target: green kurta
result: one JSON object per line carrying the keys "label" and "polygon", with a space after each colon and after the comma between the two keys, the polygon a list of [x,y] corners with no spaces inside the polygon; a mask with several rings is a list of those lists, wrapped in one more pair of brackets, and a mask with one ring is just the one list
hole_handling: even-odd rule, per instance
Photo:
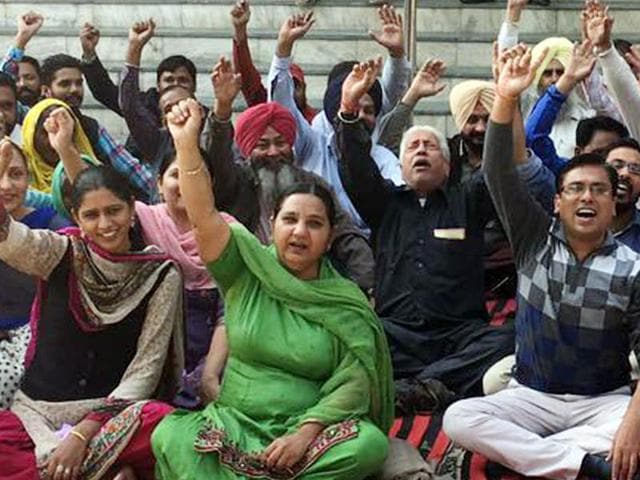
{"label": "green kurta", "polygon": [[[386,456],[387,440],[382,431],[388,429],[393,406],[389,355],[380,324],[356,286],[338,275],[327,261],[322,264],[319,280],[304,282],[292,276],[278,262],[273,247],[265,248],[241,226],[233,225],[231,239],[221,258],[208,267],[225,295],[226,309],[225,321],[230,348],[230,352],[219,399],[201,412],[177,412],[164,419],[154,433],[152,443],[157,462],[157,477],[164,480],[216,478],[221,479],[256,478],[355,479],[364,478],[379,469]],[[301,461],[289,472],[268,471],[258,457],[275,438],[295,432],[303,422],[315,419],[329,426],[316,438]]]}

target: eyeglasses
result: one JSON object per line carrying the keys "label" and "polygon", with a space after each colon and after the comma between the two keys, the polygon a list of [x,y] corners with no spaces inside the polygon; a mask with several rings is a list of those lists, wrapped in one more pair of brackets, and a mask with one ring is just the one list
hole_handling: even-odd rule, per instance
{"label": "eyeglasses", "polygon": [[608,162],[612,167],[618,171],[623,169],[623,168],[627,167],[629,174],[640,176],[640,163],[630,162],[620,159],[613,159]]}
{"label": "eyeglasses", "polygon": [[582,196],[588,188],[592,196],[597,197],[601,197],[605,196],[610,195],[611,191],[610,187],[604,184],[599,183],[595,183],[587,185],[579,182],[575,182],[561,187],[560,191],[565,194],[569,198],[574,198]]}
{"label": "eyeglasses", "polygon": [[543,72],[543,76],[546,77],[556,76],[561,77],[564,73],[564,69],[558,69],[553,68],[549,69],[545,69]]}

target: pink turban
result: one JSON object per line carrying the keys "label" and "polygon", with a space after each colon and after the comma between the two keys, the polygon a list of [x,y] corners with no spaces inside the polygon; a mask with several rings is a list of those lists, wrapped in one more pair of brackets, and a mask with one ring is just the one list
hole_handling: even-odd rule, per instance
{"label": "pink turban", "polygon": [[241,114],[236,121],[235,134],[235,140],[243,156],[248,158],[266,129],[270,126],[283,136],[288,143],[293,146],[296,135],[296,125],[295,120],[291,113],[284,107],[278,103],[274,102],[269,102],[256,105],[248,109]]}

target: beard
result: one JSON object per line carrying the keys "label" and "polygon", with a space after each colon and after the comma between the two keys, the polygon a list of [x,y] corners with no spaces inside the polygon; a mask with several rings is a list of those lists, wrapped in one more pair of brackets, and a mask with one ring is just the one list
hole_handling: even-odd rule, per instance
{"label": "beard", "polygon": [[277,200],[284,190],[298,182],[299,177],[298,170],[293,164],[293,154],[275,158],[270,158],[266,161],[262,160],[252,159],[253,169],[258,179],[259,185],[260,222],[258,235],[264,243],[269,242],[271,238],[271,233],[269,224],[269,220],[275,208]]}
{"label": "beard", "polygon": [[633,191],[633,187],[630,181],[629,182],[626,178],[622,178],[619,180],[619,184],[623,184],[626,188],[623,194],[619,189],[616,193],[616,203],[615,207],[617,215],[622,215],[629,212],[631,210],[636,208],[636,204],[638,200],[639,195]]}
{"label": "beard", "polygon": [[462,139],[467,150],[478,156],[482,156],[484,147],[485,133],[480,135],[462,135]]}
{"label": "beard", "polygon": [[39,101],[40,97],[40,93],[33,90],[27,87],[20,87],[17,91],[18,100],[22,103],[30,107]]}

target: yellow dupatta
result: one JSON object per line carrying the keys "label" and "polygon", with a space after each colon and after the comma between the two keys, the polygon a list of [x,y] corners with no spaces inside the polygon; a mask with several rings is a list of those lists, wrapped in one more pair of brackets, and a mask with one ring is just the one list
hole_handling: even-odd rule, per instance
{"label": "yellow dupatta", "polygon": [[36,104],[30,109],[23,122],[22,128],[23,146],[22,148],[25,154],[31,178],[30,182],[30,186],[36,190],[50,194],[53,175],[55,167],[46,163],[35,147],[35,141],[36,127],[41,116],[49,107],[56,106],[66,107],[75,120],[74,143],[80,154],[88,156],[96,159],[92,146],[78,119],[69,106],[62,101],[50,98],[41,101]]}

